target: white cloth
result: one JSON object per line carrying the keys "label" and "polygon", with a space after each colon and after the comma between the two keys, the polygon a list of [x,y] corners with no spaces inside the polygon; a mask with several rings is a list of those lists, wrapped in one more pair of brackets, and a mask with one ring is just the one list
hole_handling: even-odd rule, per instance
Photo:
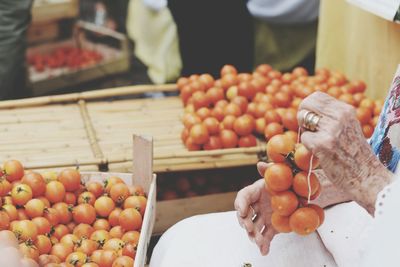
{"label": "white cloth", "polygon": [[253,267],[263,266],[284,267],[297,267],[324,266],[328,267],[337,266],[319,238],[315,233],[305,237],[294,234],[282,234],[275,236],[271,244],[270,253],[266,256],[261,255],[256,245],[249,240],[245,231],[238,224],[235,212],[225,212],[196,216],[183,220],[170,228],[162,236],[154,249],[150,263],[150,267],[205,267],[237,266],[240,267],[245,263],[251,263]]}
{"label": "white cloth", "polygon": [[271,23],[280,23],[284,24],[297,23],[302,23],[309,22],[314,20],[318,17],[319,11],[319,0],[253,0],[249,0],[247,4],[249,11],[253,16]]}
{"label": "white cloth", "polygon": [[400,266],[399,253],[400,227],[400,182],[398,178],[396,181],[382,190],[378,195],[375,207],[375,218],[370,231],[368,231],[368,240],[363,250],[362,267],[368,267],[383,266],[387,267],[396,266]]}

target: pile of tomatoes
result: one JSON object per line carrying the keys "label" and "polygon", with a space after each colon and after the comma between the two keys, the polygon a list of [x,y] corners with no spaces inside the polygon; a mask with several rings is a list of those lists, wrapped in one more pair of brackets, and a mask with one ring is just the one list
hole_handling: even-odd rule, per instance
{"label": "pile of tomatoes", "polygon": [[40,266],[51,267],[55,266],[114,267],[119,266],[132,267],[134,262],[147,200],[141,186],[127,186],[121,178],[113,176],[105,180],[104,184],[92,181],[82,185],[81,174],[76,169],[65,169],[58,174],[54,172],[48,172],[41,174],[31,171],[25,171],[21,163],[15,160],[10,160],[5,162],[0,174],[0,193],[2,205],[0,213],[0,230],[13,232],[19,241],[19,248],[24,256],[38,262]]}
{"label": "pile of tomatoes", "polygon": [[366,88],[365,82],[359,81],[350,81],[341,73],[319,68],[314,76],[309,76],[305,68],[298,67],[289,73],[281,73],[265,63],[257,67],[253,73],[238,73],[234,66],[228,65],[222,66],[220,79],[215,80],[210,74],[194,75],[179,78],[176,85],[180,91],[180,96],[185,106],[185,113],[183,119],[184,128],[181,134],[181,138],[188,150],[209,150],[225,148],[246,147],[257,146],[256,136],[262,136],[268,140],[274,136],[288,131],[297,132],[298,127],[296,115],[299,104],[306,97],[316,91],[322,91],[357,108],[357,117],[361,124],[364,134],[368,139],[372,134],[375,127],[383,104],[380,100],[374,101],[367,98],[364,93]]}
{"label": "pile of tomatoes", "polygon": [[33,66],[36,72],[43,72],[47,68],[53,69],[58,68],[67,67],[70,69],[75,69],[84,67],[94,65],[102,60],[103,56],[99,52],[92,50],[68,46],[56,48],[52,53],[46,54],[38,54],[30,55],[27,59],[28,63]]}
{"label": "pile of tomatoes", "polygon": [[296,137],[286,133],[273,136],[267,144],[267,152],[268,158],[274,163],[265,170],[264,178],[266,183],[266,188],[270,195],[271,207],[273,211],[271,219],[272,226],[279,232],[287,233],[293,231],[300,235],[307,235],[315,231],[324,222],[324,212],[322,208],[317,205],[308,203],[308,200],[314,200],[321,194],[321,186],[318,179],[315,174],[310,171],[317,168],[319,164],[318,158],[312,156],[311,152],[306,149],[304,145],[300,144],[296,144]]}

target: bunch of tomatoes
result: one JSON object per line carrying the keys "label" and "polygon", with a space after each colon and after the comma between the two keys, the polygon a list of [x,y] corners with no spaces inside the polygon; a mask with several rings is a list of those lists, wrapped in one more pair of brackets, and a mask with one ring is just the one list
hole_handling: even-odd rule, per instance
{"label": "bunch of tomatoes", "polygon": [[185,106],[185,113],[183,119],[184,128],[181,134],[181,139],[189,151],[257,146],[257,136],[270,140],[275,135],[290,131],[294,134],[298,128],[296,115],[299,104],[306,97],[316,91],[324,92],[338,99],[354,106],[357,110],[357,117],[367,138],[371,136],[377,123],[383,102],[379,100],[375,101],[367,98],[364,93],[366,88],[365,82],[359,81],[350,81],[341,73],[318,68],[314,76],[309,76],[305,68],[297,67],[292,72],[281,73],[265,63],[257,67],[253,73],[239,73],[233,65],[224,65],[221,70],[221,77],[216,80],[209,74],[198,75],[194,74],[189,77],[182,77],[178,79],[177,86],[180,91],[180,96]]}
{"label": "bunch of tomatoes", "polygon": [[0,231],[11,231],[19,241],[19,248],[23,255],[36,261],[40,266],[53,267],[57,266],[110,267],[132,267],[134,262],[144,214],[147,202],[143,188],[139,186],[129,186],[119,177],[111,176],[102,183],[94,181],[83,184],[79,171],[72,169],[65,169],[58,174],[54,172],[46,172],[42,174],[32,171],[25,171],[21,163],[15,160],[9,160],[4,163],[0,175],[0,193],[2,205],[0,212]]}
{"label": "bunch of tomatoes", "polygon": [[287,133],[273,136],[267,144],[267,152],[268,158],[274,163],[266,169],[264,176],[267,191],[271,197],[271,207],[273,211],[271,219],[271,224],[278,232],[287,233],[293,231],[300,235],[307,235],[315,231],[324,222],[324,212],[322,208],[317,205],[308,203],[309,200],[314,200],[321,194],[321,186],[317,177],[312,171],[319,166],[319,162],[317,158],[312,156],[311,152],[307,150],[304,145],[296,142],[296,137]]}
{"label": "bunch of tomatoes", "polygon": [[49,54],[36,54],[29,56],[27,60],[30,65],[33,66],[36,72],[43,72],[47,68],[53,69],[58,68],[67,67],[71,69],[75,69],[84,67],[94,65],[102,60],[103,56],[97,51],[70,46],[66,46],[57,48]]}

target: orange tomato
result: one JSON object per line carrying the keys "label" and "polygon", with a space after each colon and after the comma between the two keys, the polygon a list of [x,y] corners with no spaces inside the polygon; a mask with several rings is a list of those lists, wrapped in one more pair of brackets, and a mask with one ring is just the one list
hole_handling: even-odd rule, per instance
{"label": "orange tomato", "polygon": [[4,161],[3,168],[6,175],[6,179],[10,182],[13,182],[21,179],[24,175],[24,169],[22,165],[19,161],[15,160],[9,160],[5,162]]}
{"label": "orange tomato", "polygon": [[61,182],[57,181],[50,181],[46,186],[46,188],[45,197],[52,203],[62,202],[65,196],[65,188],[63,184]]}
{"label": "orange tomato", "polygon": [[34,217],[36,218],[32,219],[32,222],[36,225],[38,234],[41,235],[50,234],[51,230],[52,227],[50,223],[46,218],[42,217]]}
{"label": "orange tomato", "polygon": [[319,218],[318,214],[314,209],[306,207],[304,207],[296,210],[290,217],[289,222],[291,229],[295,232],[300,235],[307,235],[315,231],[320,224]]}
{"label": "orange tomato", "polygon": [[104,196],[102,196],[96,200],[95,203],[94,207],[98,215],[102,217],[108,217],[115,207],[115,205],[113,201],[110,197]]}
{"label": "orange tomato", "polygon": [[39,197],[43,195],[44,195],[46,188],[46,184],[44,178],[40,174],[36,172],[30,171],[23,176],[21,182],[24,184],[26,184],[31,188],[32,192],[34,198]]}
{"label": "orange tomato", "polygon": [[271,223],[275,230],[281,233],[288,233],[292,231],[289,222],[289,217],[287,216],[282,216],[277,213],[278,212],[273,212],[271,216]]}
{"label": "orange tomato", "polygon": [[12,189],[11,194],[12,200],[15,205],[21,205],[19,206],[25,205],[28,201],[32,199],[32,191],[30,187],[28,185],[24,184],[19,184]]}
{"label": "orange tomato", "polygon": [[[302,197],[308,197],[309,193],[309,190],[307,177],[308,173],[303,171],[296,174],[293,179],[293,189],[296,193],[298,195]],[[309,195],[314,195],[318,190],[320,186],[319,180],[318,179],[314,173],[310,173],[310,184],[311,194]]]}
{"label": "orange tomato", "polygon": [[[97,198],[101,196],[104,192],[102,185],[98,182],[88,182],[86,185],[86,187],[87,191],[93,194],[95,198]],[[90,204],[91,204],[90,201],[87,203]],[[79,200],[78,201],[79,203]]]}
{"label": "orange tomato", "polygon": [[69,192],[73,192],[79,189],[81,181],[81,177],[79,171],[78,171],[74,169],[66,169],[62,171],[61,171],[58,177],[58,180],[62,183],[65,188],[65,190]]}
{"label": "orange tomato", "polygon": [[129,267],[133,266],[134,262],[134,261],[131,257],[125,256],[119,256],[114,262],[112,266],[113,267]]}
{"label": "orange tomato", "polygon": [[223,148],[233,148],[237,146],[238,144],[238,137],[235,132],[234,132],[231,130],[225,129],[221,131],[220,136]]}
{"label": "orange tomato", "polygon": [[93,227],[88,224],[82,223],[81,223],[77,225],[74,230],[73,233],[75,235],[79,238],[88,238],[92,236],[92,235],[95,231]]}
{"label": "orange tomato", "polygon": [[285,164],[281,163],[275,163],[272,165],[265,171],[264,178],[268,187],[269,188],[274,191],[277,192],[288,190],[292,185],[293,181],[293,176],[291,168]]}
{"label": "orange tomato", "polygon": [[25,205],[25,210],[28,216],[31,218],[39,217],[43,215],[45,207],[44,203],[41,200],[37,199],[30,199]]}
{"label": "orange tomato", "polygon": [[116,203],[119,204],[124,202],[124,201],[130,194],[128,186],[123,183],[118,183],[111,187],[110,194],[111,199]]}
{"label": "orange tomato", "polygon": [[295,144],[295,143],[292,138],[286,135],[275,135],[268,141],[266,149],[267,151],[268,159],[274,162],[279,163],[284,162],[285,160],[286,155],[294,150]]}
{"label": "orange tomato", "polygon": [[49,254],[51,250],[52,246],[52,245],[50,240],[51,239],[44,235],[38,235],[36,240],[34,243],[34,244],[38,251],[40,255],[45,254]]}
{"label": "orange tomato", "polygon": [[74,207],[72,212],[73,218],[76,223],[92,224],[96,219],[96,211],[94,207],[88,204],[79,204],[78,206]]}
{"label": "orange tomato", "polygon": [[282,191],[284,192],[279,192],[272,196],[271,199],[271,207],[274,212],[282,216],[288,216],[292,214],[297,208],[299,204],[299,202],[297,196],[291,191]]}
{"label": "orange tomato", "polygon": [[119,223],[122,228],[127,231],[137,230],[141,228],[142,222],[142,217],[138,211],[133,208],[129,208],[122,211],[119,217]]}

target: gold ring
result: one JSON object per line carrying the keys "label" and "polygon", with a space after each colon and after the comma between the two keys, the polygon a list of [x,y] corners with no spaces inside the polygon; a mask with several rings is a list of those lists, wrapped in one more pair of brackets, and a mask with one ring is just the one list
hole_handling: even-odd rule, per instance
{"label": "gold ring", "polygon": [[311,111],[308,111],[304,114],[303,119],[303,128],[304,128],[313,132],[317,130],[318,125],[319,121],[321,118],[321,116],[320,116],[315,113]]}

